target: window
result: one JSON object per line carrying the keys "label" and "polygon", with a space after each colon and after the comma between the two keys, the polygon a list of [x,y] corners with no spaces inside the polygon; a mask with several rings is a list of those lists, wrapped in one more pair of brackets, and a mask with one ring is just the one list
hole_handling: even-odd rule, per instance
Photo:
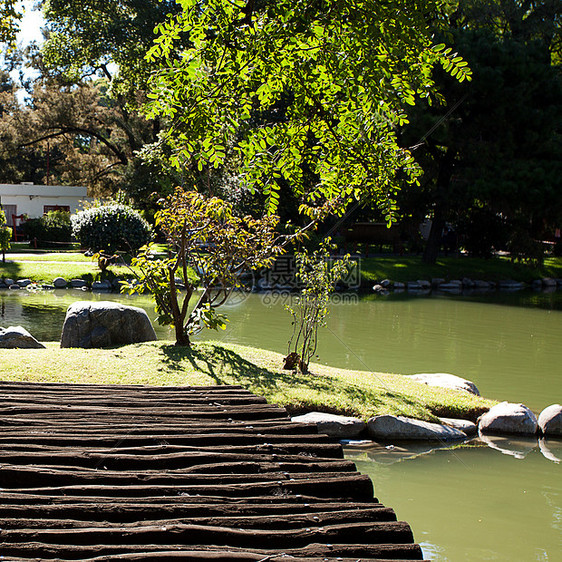
{"label": "window", "polygon": [[44,205],[44,214],[47,214],[48,212],[55,211],[62,211],[70,213],[70,206],[62,205]]}

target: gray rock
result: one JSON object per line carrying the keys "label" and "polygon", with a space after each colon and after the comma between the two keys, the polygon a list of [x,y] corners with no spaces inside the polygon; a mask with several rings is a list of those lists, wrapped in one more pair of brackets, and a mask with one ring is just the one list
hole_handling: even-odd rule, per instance
{"label": "gray rock", "polygon": [[390,280],[389,279],[385,279],[380,282],[380,285],[385,288],[389,288],[392,284]]}
{"label": "gray rock", "polygon": [[474,288],[475,284],[473,280],[469,278],[466,277],[462,279],[462,283],[463,287],[468,288]]}
{"label": "gray rock", "polygon": [[22,288],[16,283],[12,283],[8,288],[11,290],[19,290]]}
{"label": "gray rock", "polygon": [[477,432],[477,428],[476,424],[468,420],[461,419],[447,418],[439,418],[440,422],[444,425],[448,426],[463,432],[468,436],[476,435]]}
{"label": "gray rock", "polygon": [[409,375],[409,378],[417,382],[430,386],[434,386],[451,389],[452,390],[461,390],[480,396],[479,390],[473,382],[451,374],[445,373],[421,373],[419,374]]}
{"label": "gray rock", "polygon": [[32,283],[32,280],[30,279],[19,279],[21,280],[17,280],[17,284],[22,288],[24,288],[28,286]]}
{"label": "gray rock", "polygon": [[417,282],[423,290],[431,289],[431,282],[426,280],[417,280]]}
{"label": "gray rock", "polygon": [[423,288],[418,281],[409,281],[407,284],[407,290],[410,291],[418,291],[423,290]]}
{"label": "gray rock", "polygon": [[110,281],[108,280],[103,280],[101,281],[94,281],[92,285],[92,291],[111,291],[112,289],[112,285]]}
{"label": "gray rock", "polygon": [[510,434],[533,435],[537,433],[538,426],[536,417],[531,410],[522,404],[503,402],[494,406],[486,413],[479,417],[478,422],[478,428],[480,433],[491,433]]}
{"label": "gray rock", "polygon": [[7,289],[8,287],[5,283],[4,281],[0,280],[0,289]]}
{"label": "gray rock", "polygon": [[61,342],[62,347],[102,348],[156,340],[156,335],[147,314],[143,309],[112,302],[99,302],[77,301],[68,308],[62,331]]}
{"label": "gray rock", "polygon": [[56,288],[66,288],[67,286],[67,282],[64,278],[60,277],[58,277],[54,279],[53,284],[55,287]]}
{"label": "gray rock", "polygon": [[69,284],[72,288],[76,288],[80,289],[86,287],[87,287],[87,283],[82,279],[72,279]]}
{"label": "gray rock", "polygon": [[481,280],[475,280],[474,283],[474,288],[482,290],[489,290],[493,288],[493,285],[490,284],[490,282]]}
{"label": "gray rock", "polygon": [[439,290],[443,292],[455,294],[461,294],[462,290],[462,283],[459,282],[458,284],[453,282],[449,282],[447,283],[443,283],[439,285]]}
{"label": "gray rock", "polygon": [[46,347],[39,342],[25,329],[19,326],[12,326],[5,329],[0,327],[0,348],[12,348],[29,349],[33,348],[38,349],[43,349]]}
{"label": "gray rock", "polygon": [[556,279],[548,278],[543,278],[541,281],[543,286],[546,287],[555,287],[557,286],[557,282]]}
{"label": "gray rock", "polygon": [[4,282],[8,287],[16,283],[15,282],[12,278],[6,278],[5,277]]}
{"label": "gray rock", "polygon": [[50,284],[42,284],[41,287],[45,290],[54,290],[55,288],[55,286]]}
{"label": "gray rock", "polygon": [[538,425],[541,433],[546,436],[562,436],[562,405],[558,404],[552,404],[546,408],[539,414],[538,421]]}
{"label": "gray rock", "polygon": [[525,288],[525,284],[524,283],[512,280],[503,280],[499,282],[499,289],[503,291],[516,291],[521,290]]}
{"label": "gray rock", "polygon": [[344,439],[352,439],[358,436],[366,427],[366,423],[358,418],[319,412],[312,412],[302,415],[293,417],[291,421],[305,423],[316,423],[319,433],[327,434],[334,437]]}
{"label": "gray rock", "polygon": [[394,289],[397,290],[404,290],[406,286],[403,282],[395,282],[394,285]]}
{"label": "gray rock", "polygon": [[467,434],[454,428],[439,424],[417,420],[401,416],[381,415],[369,419],[367,426],[370,437],[376,440],[381,440],[385,441],[394,440],[446,440],[465,439]]}
{"label": "gray rock", "polygon": [[542,289],[542,280],[538,279],[536,279],[532,281],[531,286],[534,290],[538,290]]}

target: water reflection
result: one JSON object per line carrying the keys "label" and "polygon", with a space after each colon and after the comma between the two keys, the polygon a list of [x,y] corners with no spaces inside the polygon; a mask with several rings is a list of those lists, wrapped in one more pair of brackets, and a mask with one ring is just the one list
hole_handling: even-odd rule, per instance
{"label": "water reflection", "polygon": [[452,453],[460,449],[475,448],[488,448],[522,461],[533,451],[538,448],[544,457],[550,461],[557,463],[561,462],[562,452],[562,439],[550,439],[531,437],[493,435],[480,433],[478,437],[468,438],[461,443],[439,442],[422,442],[418,441],[404,442],[397,442],[391,445],[385,445],[367,441],[349,442],[343,442],[346,458],[358,461],[371,461],[385,465],[391,465],[398,462],[414,460],[424,455],[428,455],[437,451],[448,451]]}
{"label": "water reflection", "polygon": [[538,439],[535,437],[510,437],[495,435],[490,435],[479,433],[479,439],[489,447],[506,455],[510,455],[517,459],[523,459],[538,446]]}
{"label": "water reflection", "polygon": [[539,446],[540,450],[544,457],[556,463],[560,463],[562,460],[562,439],[554,440],[556,439],[551,439],[539,438]]}

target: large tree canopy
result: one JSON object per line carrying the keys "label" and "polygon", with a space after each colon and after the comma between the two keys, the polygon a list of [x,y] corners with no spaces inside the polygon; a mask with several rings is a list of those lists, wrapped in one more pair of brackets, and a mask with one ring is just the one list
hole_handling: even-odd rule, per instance
{"label": "large tree canopy", "polygon": [[[420,172],[409,151],[398,146],[395,129],[407,121],[405,108],[420,98],[436,99],[432,70],[438,63],[462,81],[471,75],[463,59],[444,45],[434,45],[426,24],[442,3],[438,1],[394,0],[385,3],[374,0],[325,0],[321,2],[306,0],[178,0],[183,12],[159,26],[160,35],[147,58],[161,67],[152,78],[148,116],[166,118],[170,125],[163,140],[172,148],[173,160],[178,168],[221,167],[228,158],[234,158],[246,186],[266,192],[268,211],[276,210],[280,185],[286,181],[306,205],[316,206],[326,202],[337,202],[340,209],[352,199],[377,199],[389,217],[393,210],[397,174],[401,172],[414,182]],[[312,207],[302,207],[312,215]]]}
{"label": "large tree canopy", "polygon": [[429,263],[436,260],[441,242],[441,233],[447,221],[465,230],[467,249],[488,255],[494,248],[506,247],[514,231],[523,229],[527,238],[540,237],[545,226],[553,230],[562,218],[561,160],[562,84],[559,66],[554,65],[562,5],[545,0],[538,2],[466,0],[452,16],[447,32],[469,63],[475,78],[469,83],[460,84],[446,76],[438,76],[439,89],[448,101],[447,108],[411,108],[410,123],[403,131],[402,142],[406,147],[423,138],[415,155],[425,171],[421,189],[404,189],[401,194],[401,207],[404,213],[416,214],[419,221],[431,214],[433,221],[432,230],[424,257]]}
{"label": "large tree canopy", "polygon": [[101,75],[115,82],[112,87],[116,92],[127,97],[129,102],[133,101],[136,93],[144,89],[149,69],[144,56],[155,38],[154,31],[156,26],[166,20],[167,15],[179,11],[174,0],[70,0],[43,0],[43,11],[46,22],[45,28],[47,36],[42,52],[46,66],[54,73],[62,75],[70,82],[77,82],[88,76]]}

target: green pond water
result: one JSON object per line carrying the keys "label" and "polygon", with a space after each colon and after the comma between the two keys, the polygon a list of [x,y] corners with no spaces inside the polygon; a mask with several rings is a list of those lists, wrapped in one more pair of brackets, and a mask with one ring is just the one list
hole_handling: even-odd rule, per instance
{"label": "green pond water", "polygon": [[[412,298],[408,296],[374,297],[335,295],[327,327],[321,330],[318,362],[347,368],[401,373],[448,372],[473,380],[485,397],[524,403],[537,413],[549,404],[562,401],[562,294],[496,294],[492,296]],[[356,461],[359,471],[371,475],[379,501],[394,508],[399,519],[409,521],[426,557],[440,561],[491,560],[520,561],[562,561],[562,440],[544,441],[494,438],[485,443],[477,439],[454,447],[431,448],[424,445],[359,448],[346,448],[346,456]],[[67,305],[76,300],[121,300],[146,309],[152,319],[155,315],[149,297],[129,297],[67,291],[33,294],[3,291],[0,295],[0,326],[23,325],[41,341],[58,341]],[[284,309],[288,296],[265,294],[239,294],[225,310],[231,321],[226,332],[204,334],[208,337],[285,352],[290,334],[290,317]],[[159,338],[173,339],[169,329],[156,326]]]}

